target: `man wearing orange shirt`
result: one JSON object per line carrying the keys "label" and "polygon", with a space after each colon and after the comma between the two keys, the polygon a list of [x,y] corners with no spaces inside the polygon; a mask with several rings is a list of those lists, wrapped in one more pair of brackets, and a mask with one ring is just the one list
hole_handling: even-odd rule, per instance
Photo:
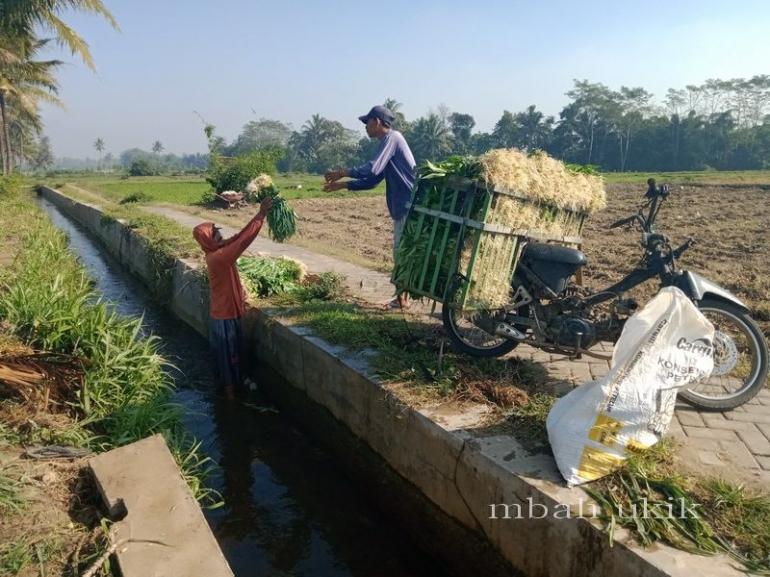
{"label": "man wearing orange shirt", "polygon": [[272,205],[272,197],[262,201],[258,212],[243,229],[228,239],[223,238],[219,228],[212,222],[204,222],[194,228],[193,236],[202,248],[205,254],[210,291],[210,307],[209,340],[214,361],[214,375],[217,388],[224,392],[227,399],[234,399],[236,394],[242,391],[244,384],[240,361],[242,342],[242,333],[241,320],[245,310],[243,290],[236,264],[237,260],[257,236]]}

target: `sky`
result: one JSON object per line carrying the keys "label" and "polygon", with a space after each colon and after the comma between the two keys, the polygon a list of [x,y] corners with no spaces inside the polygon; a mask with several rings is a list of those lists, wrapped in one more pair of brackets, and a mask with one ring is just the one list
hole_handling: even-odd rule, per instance
{"label": "sky", "polygon": [[87,41],[97,68],[96,74],[69,52],[52,51],[50,55],[66,62],[57,75],[66,111],[43,104],[42,117],[56,157],[95,158],[94,142],[101,137],[114,157],[131,147],[147,150],[158,140],[166,151],[177,155],[207,151],[203,120],[216,126],[217,134],[232,142],[247,122],[264,118],[282,121],[298,131],[315,113],[366,135],[357,117],[389,98],[399,101],[407,120],[420,117],[439,107],[474,116],[477,131],[490,132],[505,110],[516,113],[534,104],[543,114],[558,116],[576,79],[603,84],[609,88],[642,87],[661,105],[668,89],[702,84],[709,79],[747,78],[770,73],[770,2],[763,0],[647,0],[638,3],[615,0],[427,0],[389,0],[219,0],[103,0],[121,27],[117,32],[102,17],[66,12],[61,17]]}

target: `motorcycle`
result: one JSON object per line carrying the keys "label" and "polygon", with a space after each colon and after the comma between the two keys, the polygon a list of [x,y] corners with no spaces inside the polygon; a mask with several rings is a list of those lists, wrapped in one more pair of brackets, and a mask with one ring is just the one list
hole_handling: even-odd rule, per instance
{"label": "motorcycle", "polygon": [[458,276],[454,281],[442,305],[442,322],[454,345],[463,352],[476,357],[497,357],[508,353],[522,343],[553,353],[566,355],[574,359],[587,355],[605,359],[610,358],[589,350],[599,342],[616,343],[628,318],[639,308],[639,302],[624,295],[632,289],[657,277],[661,287],[675,286],[683,291],[715,327],[713,348],[714,367],[710,377],[679,392],[680,398],[699,409],[725,411],[742,405],[758,394],[765,386],[768,370],[768,349],[763,333],[750,317],[750,309],[734,295],[698,274],[677,268],[677,260],[695,243],[691,237],[677,249],[673,247],[668,237],[655,229],[656,216],[671,193],[667,185],[657,186],[652,178],[645,200],[636,214],[613,223],[609,228],[638,225],[642,230],[641,242],[644,252],[639,264],[620,281],[598,292],[590,291],[571,281],[577,271],[587,264],[587,256],[579,250],[559,245],[530,241],[525,244],[512,279],[509,302],[501,308],[466,310],[453,306],[468,279]]}

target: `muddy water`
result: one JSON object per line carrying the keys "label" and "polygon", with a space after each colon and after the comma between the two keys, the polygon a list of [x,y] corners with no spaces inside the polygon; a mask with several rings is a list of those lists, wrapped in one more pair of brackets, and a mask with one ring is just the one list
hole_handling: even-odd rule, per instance
{"label": "muddy water", "polygon": [[175,399],[190,411],[184,422],[194,436],[202,442],[201,451],[219,465],[219,473],[208,483],[223,495],[226,505],[218,509],[204,513],[233,571],[238,577],[283,575],[332,576],[436,576],[447,574],[403,535],[403,531],[387,522],[383,514],[325,453],[257,392],[248,403],[231,404],[213,395],[207,343],[197,333],[153,304],[142,284],[122,270],[119,264],[92,242],[83,229],[62,214],[51,204],[41,199],[40,203],[55,225],[68,234],[71,246],[95,282],[95,290],[116,305],[120,314],[143,317],[144,330],[161,338],[163,353],[177,368],[171,370],[178,389]]}

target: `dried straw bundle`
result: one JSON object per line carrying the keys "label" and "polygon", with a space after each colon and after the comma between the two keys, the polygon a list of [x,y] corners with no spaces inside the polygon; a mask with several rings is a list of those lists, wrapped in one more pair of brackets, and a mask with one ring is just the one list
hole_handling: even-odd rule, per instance
{"label": "dried straw bundle", "polygon": [[244,192],[255,195],[261,190],[268,187],[273,185],[273,181],[270,175],[262,173],[250,181],[244,188]]}
{"label": "dried straw bundle", "polygon": [[[484,223],[506,226],[518,231],[521,236],[536,234],[554,238],[579,236],[585,215],[603,208],[606,204],[606,197],[601,177],[571,171],[561,162],[540,151],[528,156],[517,149],[495,149],[478,157],[481,168],[480,177],[493,192],[493,201],[484,219]],[[494,308],[504,305],[509,298],[510,280],[518,259],[521,243],[519,236],[485,232],[480,240],[472,272],[468,301],[477,305],[483,304]],[[468,270],[473,244],[467,242],[460,259],[461,270]]]}
{"label": "dried straw bundle", "polygon": [[529,156],[516,149],[494,149],[480,156],[481,178],[488,186],[501,188],[521,195],[532,200],[553,204],[558,207],[576,211],[590,213],[603,209],[606,205],[606,197],[601,177],[569,170],[564,163],[549,156],[545,152],[537,151]]}

